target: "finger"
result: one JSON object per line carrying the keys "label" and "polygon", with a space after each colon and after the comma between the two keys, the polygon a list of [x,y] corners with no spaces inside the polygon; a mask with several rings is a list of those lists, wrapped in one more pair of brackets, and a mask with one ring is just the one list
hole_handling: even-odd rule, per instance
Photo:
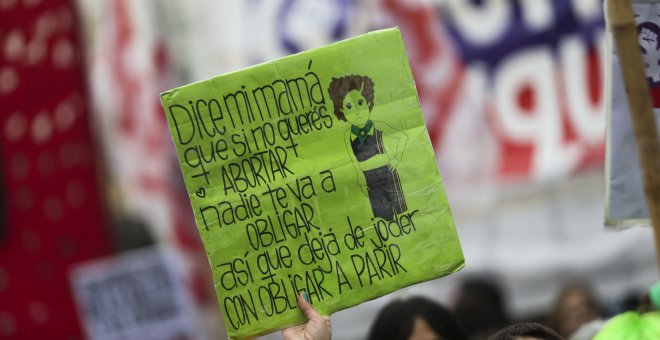
{"label": "finger", "polygon": [[303,314],[310,320],[322,320],[323,318],[312,306],[307,300],[306,297],[306,293],[304,292],[299,295],[298,299],[298,303]]}

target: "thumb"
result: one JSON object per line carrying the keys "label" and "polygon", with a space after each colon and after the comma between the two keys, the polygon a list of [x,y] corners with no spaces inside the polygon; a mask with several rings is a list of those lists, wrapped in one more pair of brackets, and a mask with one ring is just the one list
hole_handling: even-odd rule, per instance
{"label": "thumb", "polygon": [[309,320],[323,320],[323,316],[320,315],[312,306],[307,300],[307,294],[308,293],[304,292],[299,295],[298,299],[298,303],[300,308],[303,313],[308,319]]}

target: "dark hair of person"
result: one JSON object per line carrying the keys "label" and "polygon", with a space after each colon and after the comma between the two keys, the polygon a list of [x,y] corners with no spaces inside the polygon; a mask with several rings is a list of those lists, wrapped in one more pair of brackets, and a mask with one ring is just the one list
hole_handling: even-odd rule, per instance
{"label": "dark hair of person", "polygon": [[584,306],[588,312],[592,315],[592,320],[601,317],[602,311],[597,297],[589,284],[581,281],[572,281],[564,286],[557,297],[550,316],[551,318],[551,326],[561,334],[565,336],[569,336],[571,334],[562,334],[565,331],[562,323],[562,319],[570,318],[565,309],[566,301],[572,294],[578,294],[582,296],[584,300]]}
{"label": "dark hair of person", "polygon": [[435,333],[443,339],[454,340],[461,340],[466,339],[458,328],[450,311],[438,304],[428,299],[421,297],[414,297],[409,299],[392,301],[380,311],[369,332],[368,340],[379,340],[383,339],[400,340],[406,340],[411,335],[416,317],[423,319]]}
{"label": "dark hair of person", "polygon": [[350,92],[354,90],[360,91],[362,95],[367,102],[370,112],[373,108],[374,102],[374,82],[367,76],[349,75],[338,78],[333,78],[328,88],[328,92],[334,105],[334,113],[339,120],[346,121],[346,119],[342,111],[344,98]]}
{"label": "dark hair of person", "polygon": [[488,338],[488,340],[516,340],[520,337],[529,337],[542,340],[563,340],[563,338],[550,328],[537,323],[519,323],[507,327],[499,331]]}
{"label": "dark hair of person", "polygon": [[484,338],[510,324],[509,318],[506,311],[504,293],[494,276],[473,276],[465,278],[460,287],[460,291],[456,302],[453,309],[455,318],[460,329],[467,337],[474,338]]}

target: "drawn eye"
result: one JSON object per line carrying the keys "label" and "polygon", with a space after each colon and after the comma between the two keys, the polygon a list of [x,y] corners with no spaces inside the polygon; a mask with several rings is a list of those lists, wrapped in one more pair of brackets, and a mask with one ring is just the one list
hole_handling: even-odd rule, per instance
{"label": "drawn eye", "polygon": [[363,105],[364,101],[361,99],[358,100],[358,105],[361,105],[359,106]]}
{"label": "drawn eye", "polygon": [[351,103],[347,103],[346,106],[346,108],[350,110],[352,107]]}

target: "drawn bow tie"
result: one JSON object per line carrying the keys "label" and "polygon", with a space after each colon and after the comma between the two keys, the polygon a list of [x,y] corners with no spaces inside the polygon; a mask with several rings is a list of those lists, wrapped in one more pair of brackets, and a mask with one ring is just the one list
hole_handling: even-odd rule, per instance
{"label": "drawn bow tie", "polygon": [[359,144],[363,144],[366,140],[368,138],[370,129],[372,128],[374,124],[371,120],[367,120],[369,121],[361,128],[356,126],[351,126],[351,133],[357,137]]}

